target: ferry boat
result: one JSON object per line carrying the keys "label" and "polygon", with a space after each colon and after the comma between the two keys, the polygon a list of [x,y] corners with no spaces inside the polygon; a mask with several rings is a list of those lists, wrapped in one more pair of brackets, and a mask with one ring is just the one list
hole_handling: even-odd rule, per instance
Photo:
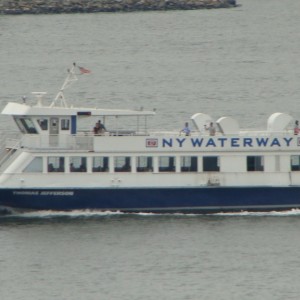
{"label": "ferry boat", "polygon": [[[19,139],[6,138],[1,148],[0,165],[0,207],[27,210],[87,210],[159,213],[210,213],[223,212],[288,210],[300,207],[300,139],[293,127],[293,117],[286,113],[274,113],[268,118],[265,130],[242,130],[236,120],[230,117],[224,117],[214,120],[207,114],[197,113],[191,116],[190,121],[193,125],[194,131],[160,132],[148,129],[147,120],[155,115],[155,111],[88,108],[76,108],[68,104],[63,93],[66,87],[77,80],[75,63],[70,70],[62,88],[50,105],[43,105],[44,93],[36,92],[37,100],[36,105],[9,102],[4,108],[1,114],[12,116],[19,130]],[[91,127],[100,119],[105,126],[97,125],[94,132]],[[207,129],[210,123],[214,124],[216,131]],[[132,127],[123,128],[123,119]],[[90,128],[86,131],[87,123]]]}

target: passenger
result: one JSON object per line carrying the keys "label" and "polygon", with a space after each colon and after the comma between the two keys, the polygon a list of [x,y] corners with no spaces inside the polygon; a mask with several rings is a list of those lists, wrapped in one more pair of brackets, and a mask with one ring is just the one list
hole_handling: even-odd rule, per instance
{"label": "passenger", "polygon": [[82,172],[86,172],[86,166],[82,164],[81,164],[79,168],[79,171]]}
{"label": "passenger", "polygon": [[208,128],[205,124],[205,129],[209,131],[209,135],[211,136],[215,136],[216,132],[216,130],[213,124],[213,122],[211,122]]}
{"label": "passenger", "polygon": [[95,135],[103,135],[105,133],[106,129],[104,125],[104,124],[101,123],[101,120],[99,120],[95,125],[94,129],[93,130]]}
{"label": "passenger", "polygon": [[104,134],[104,133],[106,130],[105,126],[103,126],[105,125],[101,123],[101,120],[98,121],[99,127],[99,134]]}
{"label": "passenger", "polygon": [[295,122],[294,133],[294,135],[298,135],[300,131],[299,126],[299,122],[297,119]]}
{"label": "passenger", "polygon": [[75,172],[75,169],[73,163],[71,163],[70,166],[70,170],[71,172]]}
{"label": "passenger", "polygon": [[121,170],[124,171],[131,171],[130,158],[128,157],[125,158],[125,163],[122,167]]}
{"label": "passenger", "polygon": [[54,172],[54,167],[52,163],[51,162],[48,166],[48,172]]}
{"label": "passenger", "polygon": [[100,132],[100,125],[98,121],[95,125],[95,127],[93,129],[95,135],[98,135]]}
{"label": "passenger", "polygon": [[188,122],[187,123],[186,121],[185,126],[181,131],[182,132],[187,136],[189,136],[191,132],[191,130],[190,130]]}

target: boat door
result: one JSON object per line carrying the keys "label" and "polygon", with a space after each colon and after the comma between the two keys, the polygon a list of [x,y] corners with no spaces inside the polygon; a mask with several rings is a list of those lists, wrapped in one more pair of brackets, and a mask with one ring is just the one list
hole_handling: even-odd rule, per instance
{"label": "boat door", "polygon": [[59,119],[57,118],[50,118],[50,127],[49,145],[52,146],[58,146],[58,142],[59,126]]}

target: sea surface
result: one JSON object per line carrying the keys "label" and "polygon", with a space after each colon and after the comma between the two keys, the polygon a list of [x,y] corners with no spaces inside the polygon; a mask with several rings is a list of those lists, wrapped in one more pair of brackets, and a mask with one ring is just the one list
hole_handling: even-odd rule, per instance
{"label": "sea surface", "polygon": [[[154,12],[0,16],[0,110],[9,101],[20,101],[24,95],[28,103],[35,103],[31,91],[46,91],[45,103],[51,104],[73,62],[90,70],[92,74],[79,76],[78,82],[64,92],[69,104],[109,108],[133,108],[156,109],[157,115],[148,125],[154,129],[179,130],[193,113],[204,112],[216,119],[222,116],[231,116],[239,122],[241,128],[266,128],[267,118],[273,112],[287,112],[296,119],[300,117],[300,0],[239,0],[240,7],[230,9]],[[199,299],[238,300],[265,300],[300,299],[300,210],[285,212],[224,214],[208,215],[179,215],[128,214],[92,211],[16,213],[0,217],[0,300],[48,300],[57,299],[88,300],[101,299],[124,300],[194,300]],[[8,116],[0,116],[0,138],[16,128]]]}

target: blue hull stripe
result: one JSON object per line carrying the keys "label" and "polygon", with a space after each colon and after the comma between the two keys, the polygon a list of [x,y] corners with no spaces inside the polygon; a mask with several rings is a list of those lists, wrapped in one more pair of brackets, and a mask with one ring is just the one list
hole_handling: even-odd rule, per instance
{"label": "blue hull stripe", "polygon": [[300,186],[293,186],[289,187],[210,187],[188,188],[119,188],[61,189],[0,189],[0,206],[24,209],[49,210],[62,210],[91,209],[132,212],[189,212],[202,213],[232,211],[260,211],[283,210],[295,208],[300,208]]}

